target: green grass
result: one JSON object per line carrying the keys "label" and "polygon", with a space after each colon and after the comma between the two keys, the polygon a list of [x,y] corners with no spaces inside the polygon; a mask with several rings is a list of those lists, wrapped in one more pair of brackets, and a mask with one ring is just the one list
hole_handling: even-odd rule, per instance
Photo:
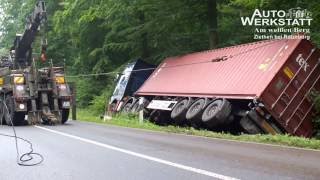
{"label": "green grass", "polygon": [[171,126],[160,126],[152,123],[146,120],[142,123],[139,123],[139,120],[135,116],[131,115],[119,115],[114,117],[110,120],[104,121],[100,119],[99,114],[95,114],[86,110],[79,109],[77,113],[77,119],[84,121],[93,122],[102,124],[106,124],[119,126],[157,131],[182,134],[200,136],[212,138],[226,139],[233,140],[250,142],[254,142],[280,145],[313,149],[320,149],[320,140],[314,139],[310,139],[285,135],[249,135],[245,134],[239,135],[234,135],[227,133],[219,133],[206,130],[198,130],[191,127],[178,127],[170,125]]}

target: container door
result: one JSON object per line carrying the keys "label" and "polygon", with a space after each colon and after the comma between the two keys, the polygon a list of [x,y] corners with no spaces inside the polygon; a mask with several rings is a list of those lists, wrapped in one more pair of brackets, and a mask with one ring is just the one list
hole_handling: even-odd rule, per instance
{"label": "container door", "polygon": [[319,67],[320,59],[320,50],[315,48],[309,41],[302,41],[272,81],[261,97],[262,100],[271,114],[288,133],[300,136],[309,137],[314,133],[312,119],[316,112],[314,106],[315,105],[313,101],[314,95],[317,91],[320,92],[320,65]]}

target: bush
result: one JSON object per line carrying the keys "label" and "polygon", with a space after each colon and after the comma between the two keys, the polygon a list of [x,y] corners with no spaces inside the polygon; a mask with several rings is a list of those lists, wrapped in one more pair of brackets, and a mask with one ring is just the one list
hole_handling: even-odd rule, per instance
{"label": "bush", "polygon": [[[71,82],[75,82],[76,86],[77,96],[76,98],[78,107],[85,108],[89,106],[96,105],[100,104],[100,106],[96,106],[101,109],[101,101],[106,101],[104,97],[107,95],[111,88],[111,85],[113,85],[113,82],[110,77],[104,77],[100,76],[102,77],[88,77],[68,78],[71,79],[67,81]],[[103,99],[100,100],[99,96]]]}
{"label": "bush", "polygon": [[90,103],[89,109],[94,112],[99,113],[97,114],[102,114],[104,112],[106,105],[108,102],[113,93],[114,87],[114,82],[112,81],[108,83],[100,95],[98,95],[94,96]]}

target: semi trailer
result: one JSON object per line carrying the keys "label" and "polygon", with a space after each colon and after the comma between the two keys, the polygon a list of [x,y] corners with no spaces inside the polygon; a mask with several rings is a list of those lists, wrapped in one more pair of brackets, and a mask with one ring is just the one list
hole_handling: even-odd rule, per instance
{"label": "semi trailer", "polygon": [[320,50],[308,40],[302,39],[283,39],[279,40],[268,40],[239,45],[218,49],[167,58],[159,65],[133,96],[117,106],[117,110],[136,111],[140,97],[145,102],[139,107],[148,110],[150,118],[158,118],[162,116],[177,124],[185,123],[197,127],[204,127],[210,129],[214,129],[237,125],[243,130],[249,133],[269,133],[273,134],[282,133],[306,137],[311,137],[315,132],[312,120],[317,113],[315,108],[314,97],[320,93]]}

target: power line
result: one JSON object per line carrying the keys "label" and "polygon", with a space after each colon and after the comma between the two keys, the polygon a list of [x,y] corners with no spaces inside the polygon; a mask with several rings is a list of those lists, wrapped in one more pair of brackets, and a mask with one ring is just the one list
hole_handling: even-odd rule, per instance
{"label": "power line", "polygon": [[[240,55],[247,53],[252,51],[269,45],[275,43],[279,41],[280,40],[266,40],[271,42],[246,50],[245,51],[236,53],[232,55],[224,56],[209,60],[205,61],[190,63],[175,65],[171,66],[167,66],[161,67],[162,69],[169,68],[174,68],[178,67],[194,65],[207,63],[211,63],[216,62],[223,61],[229,58],[233,58]],[[112,72],[96,73],[87,74],[71,75],[65,77],[72,78],[81,77],[100,76],[106,76],[116,74],[120,74],[123,72],[115,71],[110,71]],[[149,68],[139,69],[128,71],[125,72],[137,72],[154,70],[158,68],[158,67],[154,68]],[[217,49],[205,51],[203,52],[195,52],[194,54],[198,53],[202,53],[214,51],[224,49],[231,48],[239,46],[243,46],[241,45],[236,45],[238,46],[234,46]],[[255,43],[251,43],[249,44],[260,43],[258,42],[253,42]]]}
{"label": "power line", "polygon": [[[105,75],[118,74],[122,72],[115,71],[113,72],[98,73],[86,74],[75,75],[65,76],[68,77],[81,77],[96,76],[103,76]],[[144,71],[153,70],[157,68],[146,68],[144,69],[140,69],[128,71],[126,72],[135,72]]]}

